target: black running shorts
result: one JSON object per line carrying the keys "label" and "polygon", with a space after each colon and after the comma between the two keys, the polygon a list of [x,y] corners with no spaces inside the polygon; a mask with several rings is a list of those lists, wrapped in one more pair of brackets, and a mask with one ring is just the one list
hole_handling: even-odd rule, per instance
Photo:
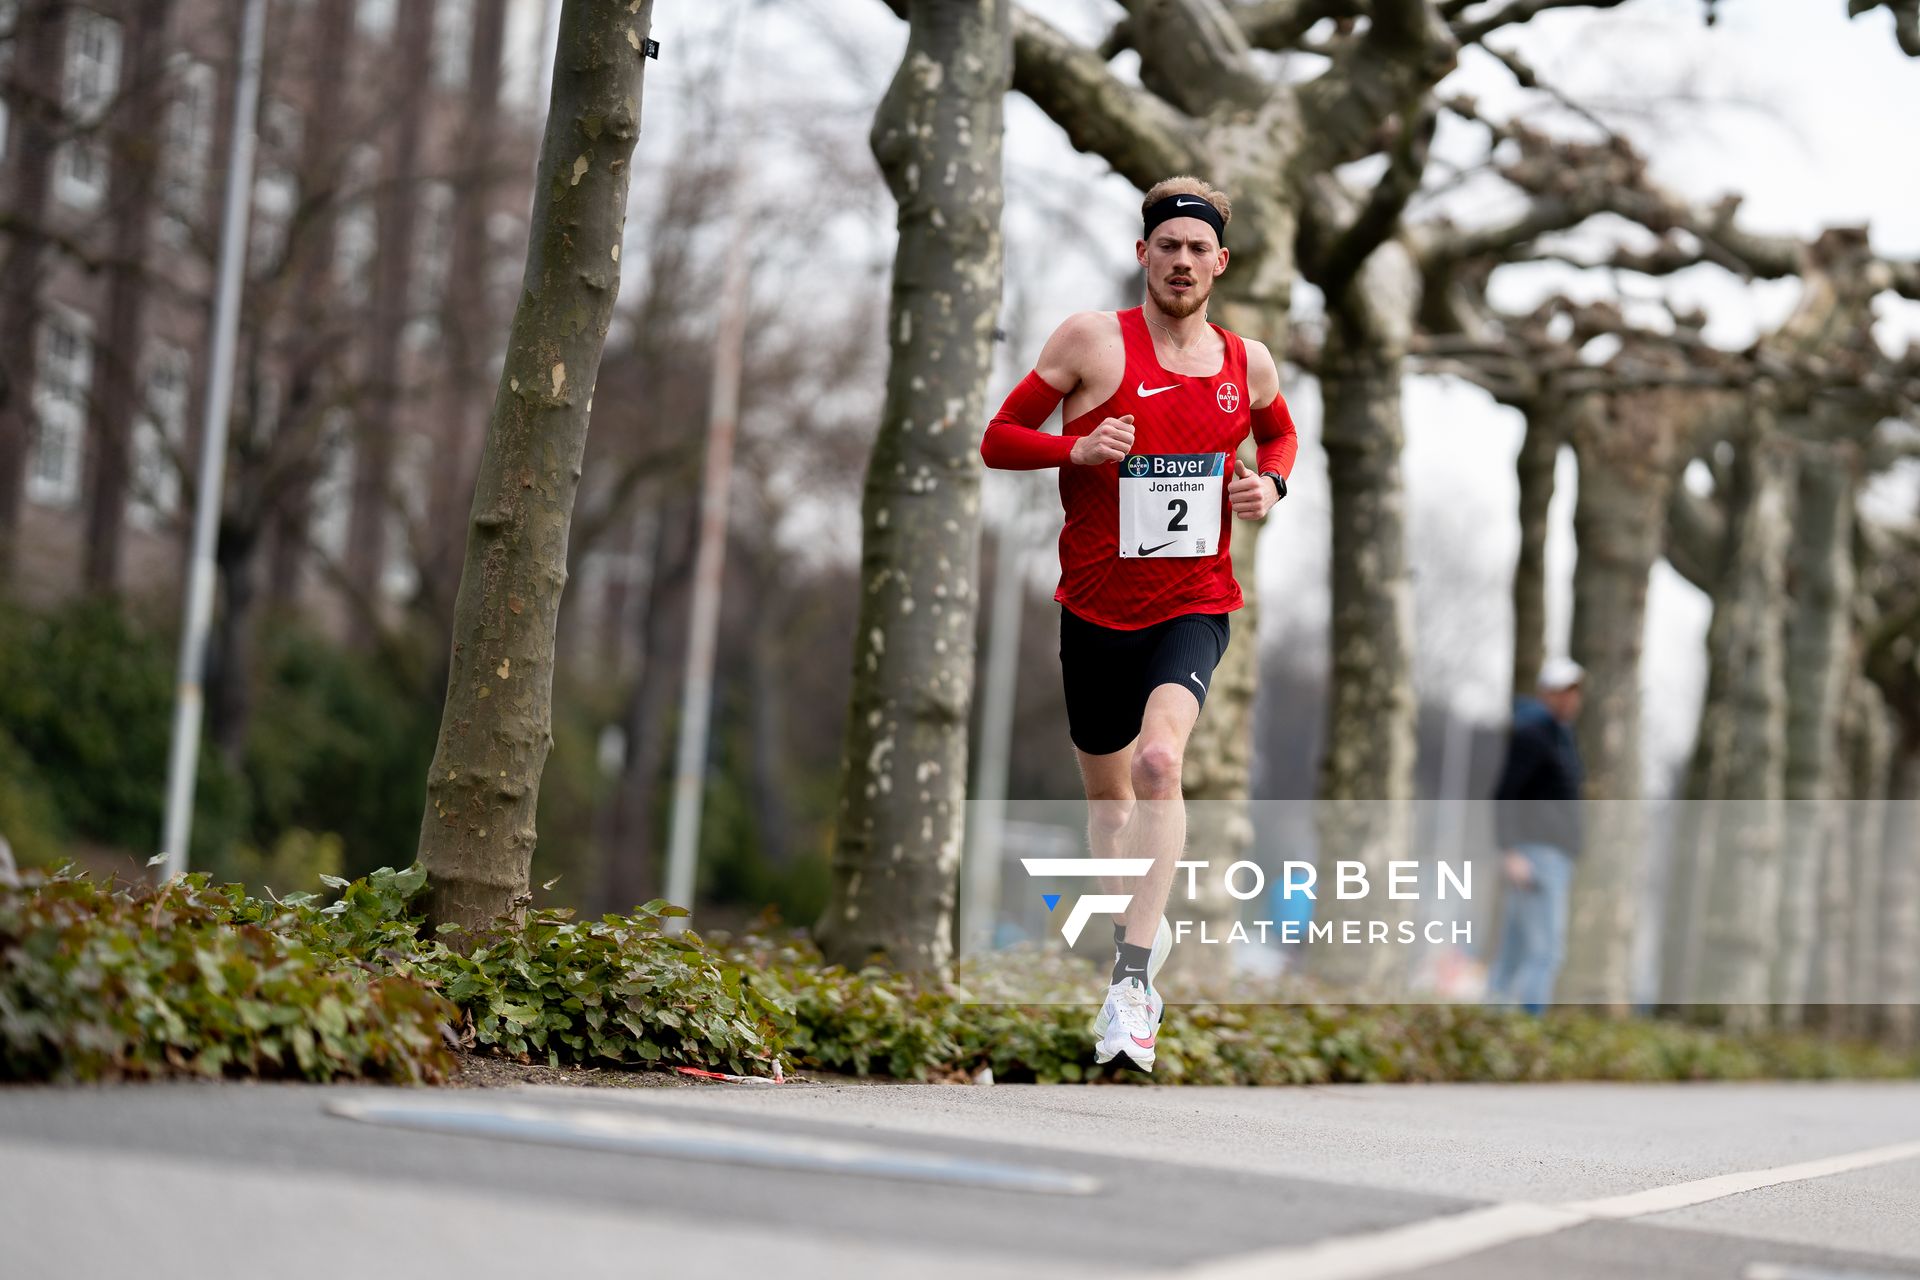
{"label": "black running shorts", "polygon": [[1202,705],[1214,670],[1230,643],[1227,614],[1186,614],[1137,630],[1112,629],[1089,622],[1062,606],[1060,651],[1070,735],[1076,748],[1091,755],[1106,755],[1124,749],[1138,736],[1150,693],[1161,684],[1178,684],[1188,689]]}

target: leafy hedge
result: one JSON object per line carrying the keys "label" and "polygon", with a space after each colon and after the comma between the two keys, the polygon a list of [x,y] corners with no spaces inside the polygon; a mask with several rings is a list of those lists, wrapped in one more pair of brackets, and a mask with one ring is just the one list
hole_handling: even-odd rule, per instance
{"label": "leafy hedge", "polygon": [[[966,984],[919,987],[896,975],[828,968],[805,940],[761,935],[718,944],[664,927],[680,910],[655,902],[629,916],[577,922],[569,911],[545,910],[482,935],[465,955],[447,946],[410,912],[425,875],[419,868],[351,881],[326,876],[335,901],[304,893],[263,901],[195,875],[159,888],[100,884],[70,870],[28,874],[19,889],[0,886],[0,1080],[196,1074],[435,1081],[453,1067],[452,1046],[553,1064],[692,1065],[763,1074],[772,1064],[901,1079],[958,1078],[989,1065],[998,1080],[1078,1081],[1088,1072],[1087,1006],[979,1003],[1002,989],[992,969],[966,974]],[[1613,1020],[1573,1010],[1538,1019],[1463,1005],[1371,1006],[1299,1004],[1170,1006],[1153,1081],[1160,1083],[1239,1084],[1398,1081],[1650,1080],[1920,1075],[1920,1053],[1799,1036],[1735,1037],[1671,1023]],[[1049,975],[1078,989],[1088,977],[1069,960],[1020,957],[1023,980]]]}
{"label": "leafy hedge", "polygon": [[450,1046],[496,1051],[527,1060],[642,1066],[669,1062],[747,1071],[782,1048],[788,1015],[692,933],[670,936],[661,925],[680,910],[656,904],[628,916],[576,924],[564,910],[535,913],[522,927],[504,923],[464,955],[429,934],[409,911],[426,878],[416,867],[403,873],[385,869],[354,882],[324,877],[341,895],[328,906],[312,893],[262,900],[194,874],[160,887],[99,884],[72,870],[27,875],[17,890],[0,885],[0,1079],[88,1079],[169,1074],[437,1081],[454,1064]]}
{"label": "leafy hedge", "polygon": [[438,1028],[454,1014],[448,1002],[417,982],[322,955],[275,908],[193,876],[160,890],[124,890],[63,871],[48,877],[29,872],[19,889],[0,887],[0,1080],[87,1079],[191,1074],[327,1080],[342,1077],[416,1081],[442,1079],[453,1062]]}

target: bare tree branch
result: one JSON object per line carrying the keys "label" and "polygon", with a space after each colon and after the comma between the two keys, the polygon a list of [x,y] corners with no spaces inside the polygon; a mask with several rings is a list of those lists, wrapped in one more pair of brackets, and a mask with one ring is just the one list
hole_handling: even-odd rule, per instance
{"label": "bare tree branch", "polygon": [[1363,39],[1337,56],[1330,71],[1302,87],[1299,93],[1306,139],[1293,171],[1299,180],[1377,150],[1378,123],[1394,115],[1453,69],[1459,46],[1428,0],[1380,0],[1374,6],[1372,25]]}
{"label": "bare tree branch", "polygon": [[1198,126],[1165,101],[1116,77],[1096,52],[1078,44],[1023,7],[1014,13],[1015,51],[1014,86],[1062,126],[1076,149],[1104,157],[1115,169],[1143,190],[1165,177],[1191,167],[1200,142]]}
{"label": "bare tree branch", "polygon": [[1471,21],[1456,21],[1453,28],[1456,37],[1462,44],[1479,43],[1489,34],[1504,27],[1527,22],[1542,12],[1555,9],[1578,8],[1608,9],[1618,6],[1624,0],[1510,0],[1506,5],[1485,18]]}
{"label": "bare tree branch", "polygon": [[1669,504],[1666,557],[1673,568],[1692,584],[1704,591],[1710,591],[1718,574],[1727,536],[1724,510],[1712,497],[1695,493],[1684,483],[1675,483],[1672,488]]}
{"label": "bare tree branch", "polygon": [[1849,0],[1848,11],[1850,17],[1857,17],[1876,8],[1884,7],[1893,15],[1896,38],[1901,48],[1908,56],[1920,58],[1920,0]]}
{"label": "bare tree branch", "polygon": [[1257,0],[1234,6],[1233,15],[1252,46],[1266,50],[1277,51],[1294,48],[1314,25],[1325,19],[1349,19],[1364,15],[1369,7],[1364,0]]}
{"label": "bare tree branch", "polygon": [[1272,96],[1273,88],[1252,63],[1247,37],[1220,0],[1125,0],[1132,26],[1134,45],[1141,54],[1141,81],[1153,93],[1191,115],[1202,116],[1228,104],[1255,108]]}
{"label": "bare tree branch", "polygon": [[1419,187],[1437,120],[1435,111],[1424,108],[1417,118],[1401,129],[1390,154],[1389,167],[1363,207],[1344,229],[1323,229],[1328,241],[1323,250],[1306,263],[1310,276],[1331,299],[1343,291],[1369,255],[1394,232],[1408,202]]}

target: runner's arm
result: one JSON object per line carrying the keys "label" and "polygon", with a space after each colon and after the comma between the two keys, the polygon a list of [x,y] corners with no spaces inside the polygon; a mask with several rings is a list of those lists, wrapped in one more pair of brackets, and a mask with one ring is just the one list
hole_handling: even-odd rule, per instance
{"label": "runner's arm", "polygon": [[1084,315],[1075,315],[1065,320],[1048,339],[1033,370],[1015,387],[989,424],[980,449],[984,462],[992,468],[1027,470],[1062,466],[1069,462],[1075,438],[1043,431],[1046,422],[1060,402],[1080,384],[1079,364],[1083,346]]}
{"label": "runner's arm", "polygon": [[1269,350],[1262,342],[1248,342],[1248,374],[1252,411],[1252,432],[1256,446],[1256,470],[1259,474],[1276,473],[1285,478],[1290,477],[1297,453],[1297,434],[1287,405],[1280,393],[1280,379],[1277,366]]}

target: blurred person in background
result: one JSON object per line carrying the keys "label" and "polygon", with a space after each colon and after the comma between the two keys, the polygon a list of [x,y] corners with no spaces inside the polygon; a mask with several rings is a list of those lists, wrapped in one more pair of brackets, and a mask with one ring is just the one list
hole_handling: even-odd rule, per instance
{"label": "blurred person in background", "polygon": [[1566,948],[1569,894],[1582,839],[1579,803],[1583,773],[1573,729],[1582,705],[1583,668],[1569,658],[1553,658],[1544,663],[1537,682],[1538,696],[1516,698],[1506,755],[1495,792],[1496,828],[1505,883],[1497,954],[1488,981],[1489,1002],[1517,1005],[1538,1014],[1550,1001]]}

